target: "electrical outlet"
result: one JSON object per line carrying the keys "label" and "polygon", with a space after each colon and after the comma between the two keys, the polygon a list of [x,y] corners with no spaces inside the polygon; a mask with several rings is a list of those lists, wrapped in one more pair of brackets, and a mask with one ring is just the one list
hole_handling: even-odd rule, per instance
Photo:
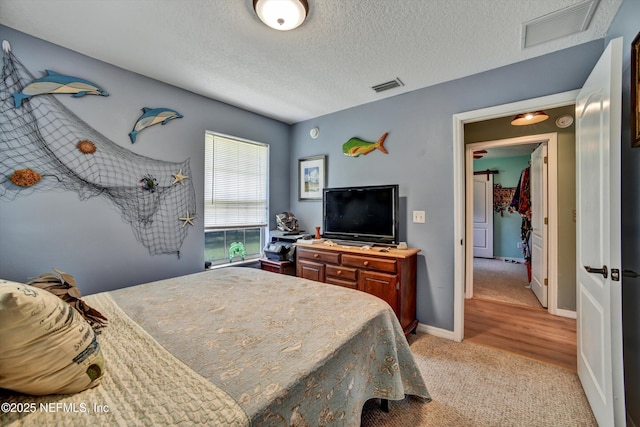
{"label": "electrical outlet", "polygon": [[523,242],[518,242],[517,244],[517,248],[521,248],[519,249],[523,248]]}
{"label": "electrical outlet", "polygon": [[413,211],[413,223],[425,223],[425,211]]}

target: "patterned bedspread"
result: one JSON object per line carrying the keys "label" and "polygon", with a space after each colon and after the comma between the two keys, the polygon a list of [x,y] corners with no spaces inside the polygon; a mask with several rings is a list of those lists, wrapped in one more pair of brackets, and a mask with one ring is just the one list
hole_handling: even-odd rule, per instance
{"label": "patterned bedspread", "polygon": [[[99,387],[68,398],[107,405],[117,424],[132,425],[132,420],[145,425],[145,412],[175,413],[178,425],[198,421],[213,425],[210,412],[219,412],[222,403],[226,420],[220,424],[274,425],[359,425],[362,407],[371,398],[400,399],[412,394],[428,402],[429,394],[398,322],[391,308],[382,300],[361,292],[250,268],[226,268],[146,284],[85,298],[89,304],[94,305],[110,319],[110,324],[99,338],[107,360],[107,377]],[[116,348],[139,345],[121,331],[123,327],[133,329],[155,343],[137,349],[137,360],[119,360]],[[143,398],[146,390],[173,395],[158,406],[148,405],[154,396]],[[135,378],[135,386],[116,384],[118,373],[126,368]],[[108,396],[111,392],[130,393],[126,407]],[[99,414],[92,414],[92,424],[112,424]],[[80,424],[88,424],[87,414],[74,418]],[[158,357],[162,353],[160,364],[148,361]],[[210,405],[205,401],[212,398],[218,403]]]}

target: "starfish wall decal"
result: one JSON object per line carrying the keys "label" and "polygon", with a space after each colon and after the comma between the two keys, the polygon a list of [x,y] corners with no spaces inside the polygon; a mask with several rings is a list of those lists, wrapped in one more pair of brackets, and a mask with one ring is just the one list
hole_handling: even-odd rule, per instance
{"label": "starfish wall decal", "polygon": [[183,221],[182,227],[185,227],[187,224],[194,225],[193,221],[196,217],[195,214],[192,218],[190,215],[190,213],[187,209],[186,214],[184,217],[180,217],[179,220]]}
{"label": "starfish wall decal", "polygon": [[189,178],[189,177],[182,174],[182,169],[180,169],[178,173],[172,174],[172,175],[174,178],[174,180],[172,184],[173,185],[179,182],[183,185],[185,185],[184,180]]}

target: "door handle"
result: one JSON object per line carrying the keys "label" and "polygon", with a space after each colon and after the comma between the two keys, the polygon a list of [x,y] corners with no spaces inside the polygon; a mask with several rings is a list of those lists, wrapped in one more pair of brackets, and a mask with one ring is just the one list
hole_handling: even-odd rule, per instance
{"label": "door handle", "polygon": [[608,276],[608,269],[606,265],[605,265],[601,268],[593,268],[589,266],[584,266],[587,272],[591,273],[602,274],[602,276],[606,279]]}

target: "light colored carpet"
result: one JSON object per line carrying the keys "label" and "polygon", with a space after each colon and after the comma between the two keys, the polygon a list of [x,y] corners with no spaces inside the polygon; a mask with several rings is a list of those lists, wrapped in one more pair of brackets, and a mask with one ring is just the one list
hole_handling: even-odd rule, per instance
{"label": "light colored carpet", "polygon": [[413,352],[433,400],[428,404],[411,397],[389,403],[390,413],[382,413],[376,400],[368,401],[363,410],[362,427],[427,427],[524,426],[528,427],[597,426],[577,376],[573,372],[497,350],[465,342],[460,343],[420,333],[408,337]]}
{"label": "light colored carpet", "polygon": [[496,259],[474,258],[473,267],[473,290],[474,298],[486,299],[539,308],[543,308],[532,291],[532,290],[526,287],[528,283],[526,264],[522,263],[514,263]]}

